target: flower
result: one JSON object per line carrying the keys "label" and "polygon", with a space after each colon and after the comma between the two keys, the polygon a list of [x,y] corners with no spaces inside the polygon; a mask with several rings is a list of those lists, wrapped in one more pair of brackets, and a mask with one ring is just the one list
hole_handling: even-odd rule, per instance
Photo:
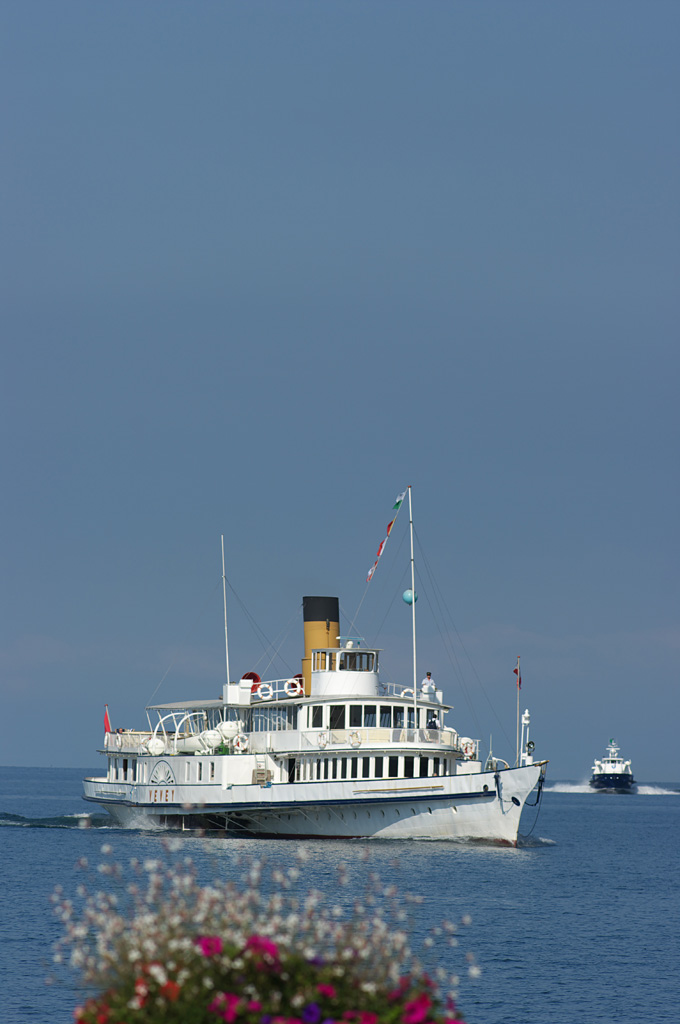
{"label": "flower", "polygon": [[196,939],[196,943],[204,957],[210,957],[219,955],[222,951],[223,947],[222,939],[218,936],[201,936]]}
{"label": "flower", "polygon": [[321,996],[325,996],[331,999],[335,998],[336,994],[336,990],[333,985],[322,983],[317,984],[317,991]]}
{"label": "flower", "polygon": [[265,937],[258,935],[249,936],[244,948],[251,951],[255,956],[259,956],[274,961],[278,958],[278,949],[277,945]]}
{"label": "flower", "polygon": [[426,993],[422,993],[407,1003],[406,1003],[402,1017],[403,1024],[420,1024],[427,1018],[429,1009],[432,1005],[432,1001]]}
{"label": "flower", "polygon": [[168,980],[159,990],[161,995],[169,1001],[173,1002],[177,1000],[181,992],[181,988],[174,980]]}
{"label": "flower", "polygon": [[[75,1010],[75,1024],[142,1024],[247,1024],[462,1024],[453,1000],[458,985],[451,972],[440,967],[429,976],[412,947],[403,910],[418,903],[399,889],[383,889],[374,878],[359,900],[348,896],[346,913],[340,916],[319,891],[301,893],[298,872],[265,870],[263,863],[248,864],[241,886],[230,880],[201,885],[191,860],[185,857],[165,864],[156,859],[132,864],[133,884],[126,884],[122,866],[111,864],[104,873],[83,865],[92,876],[104,878],[109,889],[91,894],[82,886],[75,902],[55,893],[55,909],[65,928],[55,958],[59,971],[78,970],[85,986],[99,993]],[[110,890],[116,884],[123,885],[123,899]],[[467,966],[475,968],[474,956],[468,955]]]}

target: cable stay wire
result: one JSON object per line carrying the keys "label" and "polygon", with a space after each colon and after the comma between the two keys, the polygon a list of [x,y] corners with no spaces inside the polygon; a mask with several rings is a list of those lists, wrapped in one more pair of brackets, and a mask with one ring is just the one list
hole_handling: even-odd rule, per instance
{"label": "cable stay wire", "polygon": [[[511,749],[513,744],[488,694],[465,645],[441,590],[438,584],[419,538],[414,530],[420,556],[432,589],[433,597],[437,604],[442,623],[449,623],[473,673],[479,689],[485,699],[494,718],[497,722],[507,744]],[[474,710],[462,667],[457,656],[449,631],[442,627],[436,617],[433,609],[433,615],[450,662],[460,683],[477,728],[481,735],[481,726]],[[430,606],[428,593],[426,588],[426,597]]]}
{"label": "cable stay wire", "polygon": [[[206,610],[221,582],[221,579],[211,591],[202,604],[189,630],[186,631],[183,642],[187,643],[191,635],[194,634],[198,622],[202,620]],[[149,706],[167,677],[179,660],[180,656],[178,653],[172,660],[166,669],[156,686],[153,692],[147,701],[147,706]]]}
{"label": "cable stay wire", "polygon": [[292,668],[281,654],[281,648],[289,636],[293,621],[297,618],[303,605],[298,605],[288,622],[279,633],[274,642],[270,641],[242,600],[227,577],[226,581],[231,593],[237,602],[253,631],[258,641],[262,646],[263,652],[255,663],[255,668],[268,657],[269,659],[263,671],[265,675],[278,656],[286,670],[286,674],[290,676],[293,672]]}

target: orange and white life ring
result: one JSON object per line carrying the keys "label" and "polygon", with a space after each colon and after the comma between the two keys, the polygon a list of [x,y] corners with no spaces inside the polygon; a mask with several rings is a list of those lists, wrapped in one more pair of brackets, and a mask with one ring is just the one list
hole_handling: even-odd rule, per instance
{"label": "orange and white life ring", "polygon": [[461,749],[465,756],[469,758],[473,757],[475,753],[475,746],[474,741],[468,740],[461,743]]}
{"label": "orange and white life ring", "polygon": [[260,683],[255,691],[255,695],[264,701],[272,699],[274,691],[270,683]]}
{"label": "orange and white life ring", "polygon": [[329,737],[327,732],[320,732],[317,737],[317,741],[318,745],[321,749],[325,748],[329,741]]}
{"label": "orange and white life ring", "polygon": [[248,749],[249,745],[249,741],[247,736],[243,734],[240,734],[235,737],[234,742],[234,748],[237,752],[241,753],[245,753]]}
{"label": "orange and white life ring", "polygon": [[288,679],[284,686],[285,693],[290,697],[296,697],[302,695],[304,691],[304,687],[301,680],[294,677],[289,679]]}
{"label": "orange and white life ring", "polygon": [[400,695],[403,699],[404,698],[408,696],[413,697],[414,695],[414,690],[411,688],[407,688],[402,690]]}
{"label": "orange and white life ring", "polygon": [[349,741],[352,747],[356,748],[360,746],[362,741],[360,733],[357,731],[352,731],[349,735]]}

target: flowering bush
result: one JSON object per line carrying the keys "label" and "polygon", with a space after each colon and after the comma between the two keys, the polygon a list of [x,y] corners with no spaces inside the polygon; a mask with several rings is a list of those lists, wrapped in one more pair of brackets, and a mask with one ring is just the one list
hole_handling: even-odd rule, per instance
{"label": "flowering bush", "polygon": [[[84,885],[79,887],[79,909],[58,890],[53,899],[66,931],[55,951],[55,961],[77,969],[91,997],[75,1010],[75,1024],[250,1024],[453,1024],[462,1021],[453,1003],[459,979],[440,967],[430,977],[410,947],[406,925],[416,898],[405,896],[393,886],[386,888],[372,875],[369,893],[344,905],[330,906],[319,891],[296,895],[300,868],[268,869],[267,881],[274,895],[261,892],[264,864],[251,862],[241,885],[223,880],[200,886],[193,861],[131,861],[131,879],[117,862],[106,861],[97,870],[118,880],[120,891],[90,892]],[[446,921],[429,935],[424,945],[455,946],[457,926]],[[340,865],[338,882],[348,884],[347,868]],[[468,954],[472,974],[480,973]]]}

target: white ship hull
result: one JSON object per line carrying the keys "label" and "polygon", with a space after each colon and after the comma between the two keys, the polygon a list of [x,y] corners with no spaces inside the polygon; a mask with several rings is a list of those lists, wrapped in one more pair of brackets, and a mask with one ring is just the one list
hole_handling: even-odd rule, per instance
{"label": "white ship hull", "polygon": [[[85,779],[85,798],[106,808],[120,826],[135,828],[206,828],[238,834],[287,837],[475,839],[516,844],[522,808],[530,793],[543,778],[543,763],[497,771],[466,773],[433,779],[355,780],[339,782],[280,783],[267,786],[210,784],[202,786],[181,786],[169,781],[164,786],[132,784],[123,786],[103,779]],[[466,770],[474,766],[467,761]]]}

